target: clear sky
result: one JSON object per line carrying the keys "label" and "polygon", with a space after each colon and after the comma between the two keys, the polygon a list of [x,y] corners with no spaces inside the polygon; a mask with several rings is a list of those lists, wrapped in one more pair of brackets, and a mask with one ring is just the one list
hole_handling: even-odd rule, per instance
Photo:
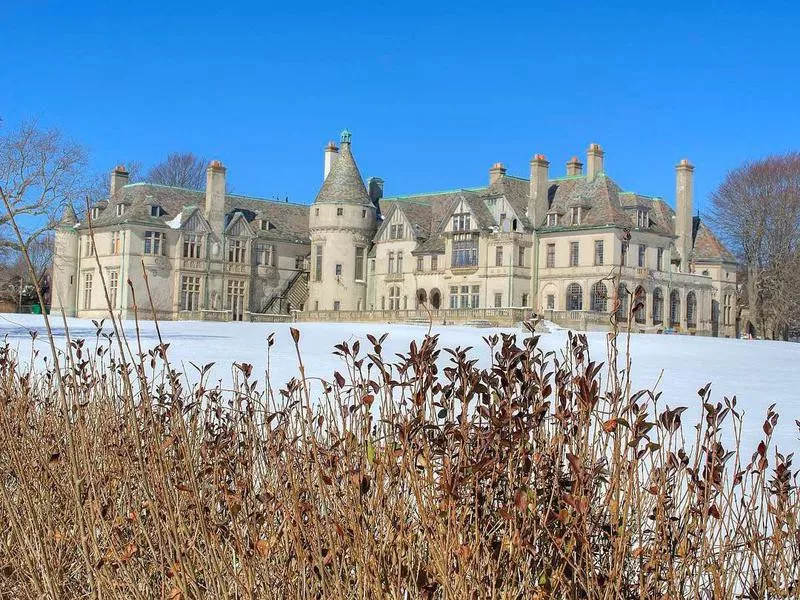
{"label": "clear sky", "polygon": [[225,162],[234,192],[311,203],[321,183],[324,145],[346,127],[353,131],[353,149],[363,175],[384,177],[387,196],[484,185],[492,162],[503,161],[511,174],[527,176],[530,156],[543,152],[551,162],[551,175],[563,175],[565,161],[597,141],[606,149],[606,170],[624,189],[674,199],[674,163],[686,156],[696,165],[696,203],[701,205],[727,171],[743,161],[800,146],[800,2],[745,2],[456,2],[252,2],[121,2],[2,0],[0,11],[0,114],[8,124],[30,116],[60,129],[90,149],[92,170],[105,171],[130,159],[152,164],[171,151],[189,151]]}

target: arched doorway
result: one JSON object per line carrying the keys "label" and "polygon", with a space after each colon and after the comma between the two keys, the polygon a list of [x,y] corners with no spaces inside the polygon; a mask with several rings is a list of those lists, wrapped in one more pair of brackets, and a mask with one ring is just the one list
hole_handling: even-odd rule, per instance
{"label": "arched doorway", "polygon": [[634,296],[634,319],[637,324],[644,324],[646,319],[646,292],[642,286],[638,286],[635,291]]}
{"label": "arched doorway", "polygon": [[438,288],[433,288],[430,293],[430,303],[431,307],[435,310],[439,310],[441,303],[441,294]]}
{"label": "arched doorway", "polygon": [[427,303],[427,293],[425,289],[418,289],[416,295],[417,306],[422,305],[423,305]]}

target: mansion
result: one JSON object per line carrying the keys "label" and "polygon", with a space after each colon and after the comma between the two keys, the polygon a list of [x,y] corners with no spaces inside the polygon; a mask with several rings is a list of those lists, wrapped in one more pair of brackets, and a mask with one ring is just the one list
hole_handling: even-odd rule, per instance
{"label": "mansion", "polygon": [[260,199],[226,193],[226,168],[217,160],[208,165],[206,192],[129,181],[123,166],[113,170],[110,198],[94,205],[81,220],[68,208],[57,231],[53,305],[71,315],[94,318],[108,312],[103,282],[114,310],[124,317],[152,317],[151,300],[158,319],[272,320],[288,315],[304,320],[419,320],[433,317],[436,322],[477,321],[497,324],[535,313],[575,329],[608,329],[613,320],[636,331],[676,331],[725,336],[737,335],[737,263],[731,254],[693,211],[693,167],[685,158],[676,165],[675,211],[660,197],[626,192],[606,173],[604,151],[597,143],[589,146],[584,164],[576,156],[568,161],[564,174],[553,175],[545,155],[534,155],[527,179],[510,175],[500,162],[490,168],[485,186],[403,196],[384,196],[384,181],[376,177],[363,181],[351,149],[351,133],[343,132],[339,147],[330,142],[324,151],[324,179],[312,205]]}

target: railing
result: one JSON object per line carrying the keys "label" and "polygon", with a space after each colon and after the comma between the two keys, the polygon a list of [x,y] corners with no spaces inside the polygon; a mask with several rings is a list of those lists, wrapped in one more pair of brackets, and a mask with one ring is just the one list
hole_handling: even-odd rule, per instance
{"label": "railing", "polygon": [[415,309],[348,311],[309,311],[297,312],[297,321],[374,322],[405,322],[410,321],[417,322],[430,320],[434,324],[447,324],[466,323],[472,321],[485,321],[497,326],[513,326],[520,322],[531,318],[535,312],[530,308],[511,308],[441,309],[428,311],[423,308]]}
{"label": "railing", "polygon": [[204,310],[184,311],[178,311],[176,314],[176,320],[216,321],[221,322],[229,321],[231,318],[231,311],[227,310]]}
{"label": "railing", "polygon": [[404,278],[404,273],[390,273],[385,275],[385,281],[387,282],[391,282],[402,281]]}

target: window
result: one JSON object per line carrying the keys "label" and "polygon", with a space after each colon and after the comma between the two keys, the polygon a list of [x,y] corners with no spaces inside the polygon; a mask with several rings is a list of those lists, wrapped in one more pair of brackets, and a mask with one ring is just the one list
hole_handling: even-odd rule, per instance
{"label": "window", "polygon": [[150,216],[153,217],[158,217],[162,216],[162,210],[160,206],[156,205],[151,205],[150,208]]}
{"label": "window", "polygon": [[192,276],[182,276],[181,283],[180,309],[184,311],[195,311],[199,309],[200,285],[200,277]]}
{"label": "window", "polygon": [[397,273],[402,273],[403,271],[403,252],[401,251],[397,253]]}
{"label": "window", "polygon": [[616,318],[617,322],[628,322],[628,307],[629,293],[627,287],[623,282],[618,286],[617,295],[617,303]]}
{"label": "window", "polygon": [[458,286],[450,286],[450,309],[454,309],[458,308],[458,297],[459,299],[458,293],[459,289]]}
{"label": "window", "polygon": [[116,216],[118,216],[118,217],[123,215],[125,211],[125,205],[123,204],[117,204],[116,207]]}
{"label": "window", "polygon": [[670,295],[670,317],[669,321],[671,326],[676,326],[680,324],[680,296],[678,290],[673,290]]}
{"label": "window", "polygon": [[622,266],[627,266],[628,243],[627,241],[623,241],[621,245],[621,262]]}
{"label": "window", "polygon": [[417,258],[416,269],[418,271],[423,271],[424,267],[424,260],[422,256],[418,256]]}
{"label": "window", "polygon": [[664,249],[662,248],[658,248],[657,251],[657,255],[656,268],[658,271],[662,271]]}
{"label": "window", "polygon": [[607,312],[607,306],[608,294],[606,285],[602,282],[597,282],[590,288],[590,310],[597,312]]}
{"label": "window", "polygon": [[579,242],[570,242],[570,266],[578,266],[579,262]]}
{"label": "window", "polygon": [[361,215],[362,219],[366,218],[366,209],[362,209]]}
{"label": "window", "polygon": [[244,311],[245,280],[228,280],[227,289],[227,308],[232,311],[232,316],[233,320],[242,320]]}
{"label": "window", "polygon": [[646,319],[646,293],[643,287],[640,286],[636,288],[634,295],[634,318],[637,324],[644,324]]}
{"label": "window", "polygon": [[602,266],[604,263],[604,240],[596,240],[594,244],[594,266]]}
{"label": "window", "polygon": [[355,281],[364,281],[364,267],[365,247],[355,247]]}
{"label": "window", "polygon": [[664,297],[661,288],[656,288],[653,292],[653,306],[652,310],[653,314],[653,322],[655,325],[663,323],[664,307]]}
{"label": "window", "polygon": [[518,223],[517,219],[515,218],[516,219],[512,219],[512,229],[513,231],[517,231]]}
{"label": "window", "polygon": [[390,225],[389,238],[393,240],[404,239],[404,225],[401,223],[395,224]]}
{"label": "window", "polygon": [[553,227],[558,226],[558,214],[556,213],[549,213],[547,216],[547,226],[549,227]]}
{"label": "window", "polygon": [[452,268],[477,266],[478,262],[478,247],[477,238],[471,237],[467,239],[459,240],[453,242]]}
{"label": "window", "polygon": [[340,311],[341,306],[341,302],[337,300],[333,302],[333,310],[336,311]]}
{"label": "window", "polygon": [[581,222],[582,211],[581,207],[571,207],[570,213],[571,219],[571,225],[579,225]]}
{"label": "window", "polygon": [[314,278],[316,282],[322,281],[322,273],[323,253],[323,249],[321,245],[317,245],[315,248]]}
{"label": "window", "polygon": [[[315,216],[319,216],[320,213],[319,208],[315,208]],[[318,307],[314,309],[317,310],[318,310]]]}
{"label": "window", "polygon": [[471,227],[470,218],[471,218],[470,213],[461,213],[453,215],[453,231],[457,232],[462,231],[470,231]]}
{"label": "window", "polygon": [[434,271],[438,270],[438,255],[432,255],[431,258],[431,270]]}
{"label": "window", "polygon": [[687,328],[697,328],[697,303],[696,296],[694,292],[688,292],[686,299],[686,312]]}
{"label": "window", "polygon": [[496,246],[495,266],[499,267],[503,265],[503,247],[501,246]]}
{"label": "window", "polygon": [[144,255],[162,255],[163,243],[164,236],[162,232],[150,231],[146,231],[144,238]]}
{"label": "window", "polygon": [[261,221],[260,219],[260,229],[263,231],[268,231],[270,228],[270,222],[267,220],[262,219]]}
{"label": "window", "polygon": [[91,307],[91,300],[93,277],[93,273],[89,272],[84,273],[83,298],[83,309],[88,311]]}
{"label": "window", "polygon": [[553,294],[549,294],[551,295],[548,295],[546,301],[546,305],[548,310],[554,310],[555,308],[555,297]]}
{"label": "window", "polygon": [[276,249],[274,245],[266,245],[265,250],[265,265],[273,267],[276,265]]}
{"label": "window", "polygon": [[582,288],[578,283],[570,283],[567,288],[566,310],[573,311],[578,310],[582,310],[583,303]]}
{"label": "window", "polygon": [[342,264],[340,263],[336,263],[335,266],[335,275],[337,278],[341,277],[342,273]]}
{"label": "window", "polygon": [[305,257],[301,255],[296,255],[295,260],[295,270],[302,270],[304,267]]}
{"label": "window", "polygon": [[525,248],[521,246],[519,247],[518,248],[518,266],[520,267],[524,267],[525,265]]}
{"label": "window", "polygon": [[641,243],[638,247],[638,265],[641,269],[646,266],[646,246]]}
{"label": "window", "polygon": [[555,268],[555,244],[547,244],[546,261],[546,268]]}
{"label": "window", "polygon": [[93,220],[98,218],[100,213],[100,209],[97,207],[93,207],[91,210],[91,216]]}
{"label": "window", "polygon": [[649,214],[648,210],[644,209],[638,209],[637,214],[637,227],[642,228],[649,228]]}
{"label": "window", "polygon": [[394,252],[389,252],[388,255],[388,266],[387,273],[392,274],[390,273],[394,273],[395,265],[395,256]]}
{"label": "window", "polygon": [[190,233],[185,233],[183,237],[183,258],[200,258],[201,242],[200,236],[198,234]]}
{"label": "window", "polygon": [[403,298],[403,308],[405,311],[408,307],[408,299],[407,295],[404,295]]}
{"label": "window", "polygon": [[317,299],[314,303],[314,310],[317,311],[319,310],[319,302]]}
{"label": "window", "polygon": [[343,216],[343,207],[338,207],[336,210],[336,215],[339,216]]}
{"label": "window", "polygon": [[109,270],[108,274],[109,276],[109,283],[108,287],[109,299],[112,308],[116,308],[117,304],[117,300],[119,284],[119,270],[113,269],[115,270]]}
{"label": "window", "polygon": [[245,244],[243,240],[235,239],[228,240],[228,261],[232,263],[241,263],[245,262]]}
{"label": "window", "polygon": [[113,231],[111,234],[111,254],[114,255],[120,254],[121,250],[121,233],[118,231]]}
{"label": "window", "polygon": [[480,289],[478,285],[473,285],[471,288],[471,301],[470,308],[479,308],[479,295]]}
{"label": "window", "polygon": [[83,256],[87,257],[95,254],[95,246],[93,241],[91,237],[87,235],[84,239],[84,243]]}
{"label": "window", "polygon": [[389,290],[389,310],[398,310],[400,307],[400,288],[397,286],[392,286]]}
{"label": "window", "polygon": [[528,305],[528,295],[527,293],[523,293],[521,299],[521,306],[523,307],[527,307]]}
{"label": "window", "polygon": [[495,293],[494,296],[494,308],[498,308],[502,307],[502,293]]}

